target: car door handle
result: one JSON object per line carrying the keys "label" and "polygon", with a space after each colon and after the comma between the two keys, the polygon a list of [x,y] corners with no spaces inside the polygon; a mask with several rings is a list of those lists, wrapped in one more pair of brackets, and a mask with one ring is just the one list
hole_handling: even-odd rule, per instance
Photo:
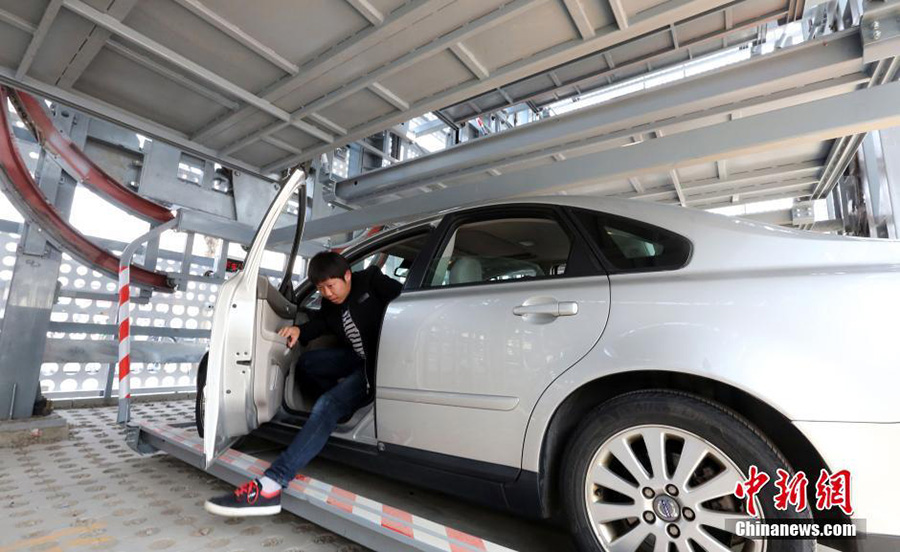
{"label": "car door handle", "polygon": [[514,307],[513,314],[517,316],[536,315],[549,315],[554,317],[565,316],[572,316],[578,314],[578,306],[577,302],[571,301],[556,302],[526,305],[525,304]]}

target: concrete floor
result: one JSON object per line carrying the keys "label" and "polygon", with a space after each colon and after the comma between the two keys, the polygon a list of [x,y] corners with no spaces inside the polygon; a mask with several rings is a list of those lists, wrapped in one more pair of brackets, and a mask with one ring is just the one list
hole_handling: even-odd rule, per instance
{"label": "concrete floor", "polygon": [[[287,512],[274,517],[231,519],[210,515],[202,508],[205,498],[230,491],[232,487],[163,453],[141,457],[125,445],[122,431],[115,423],[115,407],[58,410],[70,423],[71,435],[68,441],[0,449],[0,552],[52,552],[100,550],[143,551],[190,551],[363,552],[365,548]],[[358,492],[364,496],[522,552],[575,552],[569,537],[559,529],[473,505],[439,493],[418,489],[326,460],[315,460],[302,472],[315,478]],[[193,418],[192,401],[134,404],[134,419],[178,424]],[[257,440],[246,443],[244,452],[272,460],[278,451],[268,442]],[[818,552],[831,552],[821,545]]]}
{"label": "concrete floor", "polygon": [[[115,424],[115,407],[58,411],[70,422],[71,436],[68,441],[0,449],[0,552],[119,550],[128,552],[169,550],[186,551],[216,550],[221,552],[258,551],[289,552],[360,552],[366,549],[289,513],[267,518],[228,519],[209,515],[201,506],[208,496],[228,492],[231,487],[208,475],[164,454],[140,456],[126,447],[121,431]],[[167,422],[183,421],[193,414],[191,402],[164,402],[135,405],[134,414],[137,418]]]}

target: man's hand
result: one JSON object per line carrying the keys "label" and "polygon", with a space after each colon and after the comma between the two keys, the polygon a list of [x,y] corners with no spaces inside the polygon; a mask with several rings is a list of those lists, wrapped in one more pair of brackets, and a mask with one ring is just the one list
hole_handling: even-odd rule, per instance
{"label": "man's hand", "polygon": [[300,331],[299,327],[295,326],[289,326],[281,329],[278,333],[279,336],[287,338],[287,347],[292,348],[296,344],[298,340],[300,335]]}

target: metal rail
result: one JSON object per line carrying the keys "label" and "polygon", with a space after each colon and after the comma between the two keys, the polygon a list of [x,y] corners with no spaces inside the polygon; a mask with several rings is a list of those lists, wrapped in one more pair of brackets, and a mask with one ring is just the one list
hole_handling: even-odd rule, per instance
{"label": "metal rail", "polygon": [[142,197],[115,180],[87,157],[69,138],[58,131],[44,110],[39,100],[24,92],[5,87],[5,92],[9,97],[25,124],[31,129],[39,144],[54,155],[69,174],[102,196],[131,213],[151,223],[164,223],[173,219],[174,215],[168,208]]}
{"label": "metal rail", "polygon": [[[438,552],[515,552],[510,549],[364,497],[358,494],[303,475],[298,475],[282,493],[282,508],[288,511],[376,551],[402,552],[413,551]],[[127,426],[126,440],[131,448],[142,454],[163,451],[199,469],[204,469],[203,443],[191,424],[170,425],[145,423]],[[238,484],[261,475],[270,464],[261,459],[231,449],[222,454],[206,472],[232,484]]]}
{"label": "metal rail", "polygon": [[[5,88],[0,90],[0,118],[0,181],[0,186],[7,192],[7,196],[25,216],[34,221],[43,233],[86,264],[115,278],[118,276],[119,258],[89,240],[62,217],[44,195],[30,174],[16,147],[9,122],[7,108],[8,94]],[[163,291],[173,291],[167,275],[134,266],[132,276],[136,284]]]}

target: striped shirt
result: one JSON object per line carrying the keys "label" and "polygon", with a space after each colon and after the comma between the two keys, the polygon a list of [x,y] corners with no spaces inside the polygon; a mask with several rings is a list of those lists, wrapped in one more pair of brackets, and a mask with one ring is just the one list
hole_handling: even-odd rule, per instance
{"label": "striped shirt", "polygon": [[346,336],[351,343],[354,350],[360,358],[365,359],[365,353],[360,333],[349,312],[349,307],[342,310],[342,318],[343,328]]}

